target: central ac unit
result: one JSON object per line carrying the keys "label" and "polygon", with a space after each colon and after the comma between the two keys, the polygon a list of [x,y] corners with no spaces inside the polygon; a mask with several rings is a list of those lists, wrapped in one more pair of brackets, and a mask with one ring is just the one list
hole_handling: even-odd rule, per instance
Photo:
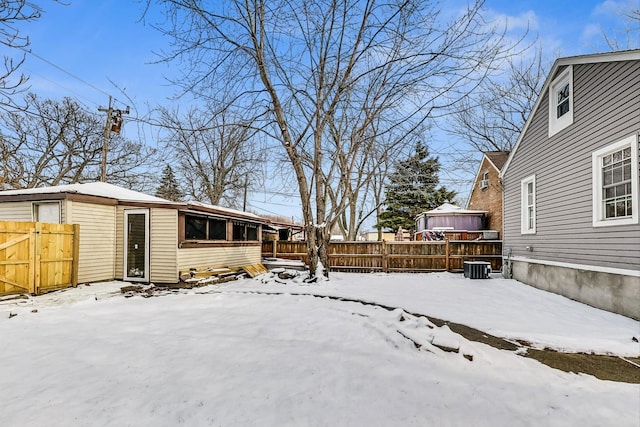
{"label": "central ac unit", "polygon": [[479,182],[479,186],[481,189],[488,188],[489,184],[489,181],[485,179],[486,180],[482,180]]}

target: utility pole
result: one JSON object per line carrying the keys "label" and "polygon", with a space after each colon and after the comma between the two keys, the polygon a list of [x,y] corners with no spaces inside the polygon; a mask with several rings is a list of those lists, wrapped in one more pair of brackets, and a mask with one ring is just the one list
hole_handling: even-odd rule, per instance
{"label": "utility pole", "polygon": [[127,106],[125,110],[115,109],[112,106],[112,97],[109,95],[109,104],[107,109],[99,107],[98,111],[107,113],[107,117],[104,134],[104,140],[102,153],[101,172],[101,182],[106,182],[107,168],[107,157],[109,141],[111,132],[119,133],[122,125],[122,114],[129,114],[129,107]]}
{"label": "utility pole", "polygon": [[244,191],[243,210],[244,211],[246,211],[247,201],[248,180],[248,175],[245,175]]}

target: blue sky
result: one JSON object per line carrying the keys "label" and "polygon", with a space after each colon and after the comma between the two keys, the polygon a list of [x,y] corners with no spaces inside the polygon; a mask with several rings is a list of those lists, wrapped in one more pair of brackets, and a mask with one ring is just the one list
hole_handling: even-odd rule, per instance
{"label": "blue sky", "polygon": [[[176,92],[168,86],[163,76],[171,75],[174,65],[154,64],[158,57],[153,52],[167,47],[167,41],[149,24],[163,20],[162,16],[152,11],[146,22],[141,21],[144,2],[131,1],[69,0],[67,6],[41,0],[45,12],[40,20],[20,26],[24,34],[30,36],[32,52],[46,60],[30,55],[20,71],[30,76],[31,91],[43,97],[59,98],[69,96],[77,99],[88,108],[97,110],[98,106],[107,106],[109,93],[116,98],[116,109],[133,102],[143,116],[147,105],[168,104],[167,98]],[[602,35],[603,30],[610,35],[625,28],[625,24],[618,12],[629,5],[640,9],[640,0],[537,0],[488,0],[485,4],[489,18],[506,19],[513,30],[529,27],[532,35],[538,35],[545,57],[570,56],[607,50]],[[251,208],[263,213],[275,212],[299,218],[297,202],[259,193],[252,195]],[[125,135],[131,138],[141,136],[150,146],[155,144],[154,129],[143,131],[125,126]],[[463,0],[442,0],[443,8],[456,8]],[[640,32],[635,31],[633,48],[640,46]],[[58,68],[79,77],[72,77]],[[126,96],[118,90],[123,88]],[[190,102],[183,98],[182,104]]]}

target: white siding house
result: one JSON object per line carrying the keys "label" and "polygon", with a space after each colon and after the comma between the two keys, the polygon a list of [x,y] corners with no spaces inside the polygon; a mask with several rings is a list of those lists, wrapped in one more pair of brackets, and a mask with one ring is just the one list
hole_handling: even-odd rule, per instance
{"label": "white siding house", "polygon": [[194,202],[178,203],[104,183],[86,183],[0,192],[0,221],[55,222],[80,224],[78,283],[118,279],[137,282],[174,283],[179,281],[180,272],[207,267],[240,267],[261,263],[261,218],[250,213]]}

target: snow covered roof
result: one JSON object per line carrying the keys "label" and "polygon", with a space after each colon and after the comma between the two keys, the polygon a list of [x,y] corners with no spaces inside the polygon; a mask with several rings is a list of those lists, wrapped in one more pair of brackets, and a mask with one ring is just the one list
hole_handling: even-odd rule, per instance
{"label": "snow covered roof", "polygon": [[428,216],[437,216],[441,215],[445,216],[466,215],[473,215],[486,214],[488,211],[476,210],[470,210],[448,203],[446,203],[432,210],[422,213]]}
{"label": "snow covered roof", "polygon": [[169,205],[173,205],[177,208],[186,208],[202,212],[215,213],[226,216],[242,218],[262,222],[266,221],[261,217],[252,213],[208,204],[196,201],[182,202],[176,202],[117,186],[112,184],[101,182],[94,182],[90,183],[73,184],[39,188],[33,188],[17,190],[0,191],[0,199],[4,196],[34,196],[46,194],[60,194],[67,193],[99,197],[111,199],[123,202],[132,202],[156,204]]}
{"label": "snow covered roof", "polygon": [[48,187],[24,189],[16,190],[0,191],[0,196],[19,195],[69,193],[73,193],[85,195],[109,198],[124,201],[147,202],[169,204],[181,204],[169,200],[128,189],[104,182],[92,182],[90,183],[80,183]]}
{"label": "snow covered roof", "polygon": [[234,216],[240,216],[249,218],[253,218],[257,220],[264,221],[262,217],[252,213],[214,205],[207,204],[199,201],[192,200],[187,202],[188,206],[196,208],[203,208],[214,211]]}

